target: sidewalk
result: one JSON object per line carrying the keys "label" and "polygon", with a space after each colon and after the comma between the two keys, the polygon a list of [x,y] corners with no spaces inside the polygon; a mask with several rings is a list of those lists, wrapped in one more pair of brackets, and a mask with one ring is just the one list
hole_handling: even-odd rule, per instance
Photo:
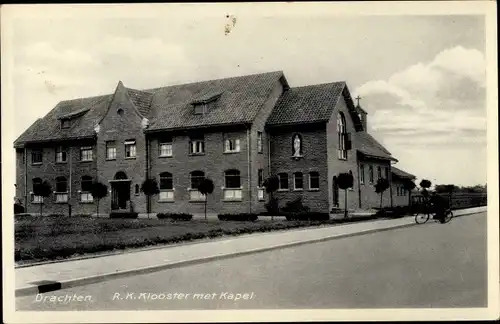
{"label": "sidewalk", "polygon": [[[345,225],[328,226],[267,233],[249,234],[227,239],[153,249],[72,261],[60,262],[19,268],[15,269],[16,296],[32,295],[41,292],[67,288],[104,281],[115,278],[157,271],[226,258],[314,242],[318,242],[327,240],[416,225],[413,216],[403,218],[378,220],[370,222],[353,223]],[[487,211],[487,206],[454,211],[455,216],[470,214]]]}

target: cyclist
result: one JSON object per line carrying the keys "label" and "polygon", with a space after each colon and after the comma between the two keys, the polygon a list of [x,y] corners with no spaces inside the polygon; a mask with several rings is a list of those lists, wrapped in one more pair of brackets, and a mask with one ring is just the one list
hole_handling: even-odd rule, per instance
{"label": "cyclist", "polygon": [[434,219],[439,220],[441,224],[442,223],[445,223],[445,213],[448,208],[447,201],[447,200],[433,192],[432,193],[430,199],[431,207],[432,205],[433,210],[435,213]]}

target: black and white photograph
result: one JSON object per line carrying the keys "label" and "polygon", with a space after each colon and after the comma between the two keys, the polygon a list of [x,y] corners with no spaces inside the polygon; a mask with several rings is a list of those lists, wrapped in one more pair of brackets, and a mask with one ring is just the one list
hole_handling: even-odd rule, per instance
{"label": "black and white photograph", "polygon": [[498,210],[498,113],[496,3],[488,1],[415,2],[365,2],[187,3],[80,5],[5,5],[1,7],[2,89],[2,167],[4,323],[283,321],[499,319]]}

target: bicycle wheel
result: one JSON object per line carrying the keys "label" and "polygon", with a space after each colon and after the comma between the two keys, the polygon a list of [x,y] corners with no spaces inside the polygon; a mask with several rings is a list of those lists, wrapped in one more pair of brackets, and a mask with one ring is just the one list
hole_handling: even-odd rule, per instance
{"label": "bicycle wheel", "polygon": [[415,220],[417,224],[422,224],[426,223],[429,219],[430,218],[430,214],[426,213],[417,213],[415,216]]}
{"label": "bicycle wheel", "polygon": [[449,211],[446,211],[444,218],[444,223],[447,223],[453,218],[453,214],[451,210],[447,210]]}

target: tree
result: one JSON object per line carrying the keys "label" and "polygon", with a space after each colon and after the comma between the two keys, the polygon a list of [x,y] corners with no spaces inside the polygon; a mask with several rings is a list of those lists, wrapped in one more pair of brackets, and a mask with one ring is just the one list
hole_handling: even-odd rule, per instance
{"label": "tree", "polygon": [[43,181],[42,183],[36,183],[33,188],[33,194],[36,196],[40,196],[44,199],[40,202],[40,216],[42,216],[43,200],[51,195],[52,191],[51,186],[47,181]]}
{"label": "tree", "polygon": [[403,184],[404,189],[408,192],[408,196],[409,202],[408,206],[412,205],[411,204],[411,195],[412,189],[413,191],[416,186],[416,185],[413,180],[408,179],[404,181]]}
{"label": "tree", "polygon": [[376,183],[375,186],[375,192],[379,194],[380,194],[380,209],[382,209],[382,207],[383,193],[388,189],[390,185],[388,179],[384,178],[379,178]]}
{"label": "tree", "polygon": [[214,184],[212,180],[208,178],[204,178],[204,179],[200,181],[197,187],[198,191],[202,194],[205,195],[205,205],[204,203],[205,221],[207,218],[207,211],[206,213],[207,205],[207,198],[208,194],[212,194],[214,189]]}
{"label": "tree", "polygon": [[337,178],[338,186],[339,188],[344,190],[345,194],[343,195],[345,196],[344,217],[346,218],[348,217],[347,210],[347,189],[352,188],[353,186],[354,178],[353,180],[353,175],[349,173],[340,173]]}
{"label": "tree", "polygon": [[277,202],[273,197],[273,193],[279,189],[279,179],[277,175],[270,175],[269,177],[265,179],[262,185],[266,188],[266,193],[270,194],[269,195],[269,201],[266,207],[271,214],[272,221],[274,217],[274,214],[278,212],[278,206]]}
{"label": "tree", "polygon": [[90,193],[91,193],[93,198],[96,199],[97,205],[97,217],[99,217],[99,204],[101,199],[107,196],[108,192],[108,189],[106,185],[97,181],[93,182],[90,189]]}
{"label": "tree", "polygon": [[451,209],[452,203],[452,194],[456,187],[456,186],[452,184],[447,184],[449,185],[445,185],[445,192],[447,192],[449,196],[449,206]]}
{"label": "tree", "polygon": [[432,185],[431,181],[424,179],[420,181],[420,186],[422,189],[422,195],[426,198],[428,195],[428,190],[431,186]]}
{"label": "tree", "polygon": [[147,211],[148,217],[149,219],[151,197],[160,193],[160,190],[157,182],[155,178],[148,178],[150,179],[145,179],[141,185],[141,190],[147,198],[147,202],[148,206]]}

